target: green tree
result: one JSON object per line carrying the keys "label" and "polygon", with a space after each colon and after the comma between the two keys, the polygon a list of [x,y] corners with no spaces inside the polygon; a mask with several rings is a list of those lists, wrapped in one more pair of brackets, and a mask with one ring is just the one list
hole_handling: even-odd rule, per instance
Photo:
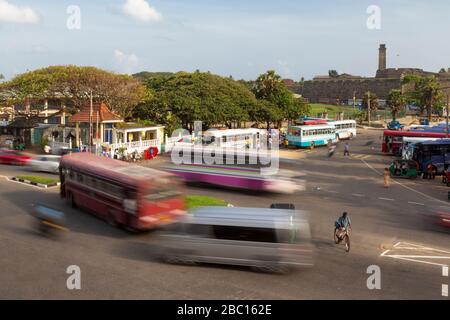
{"label": "green tree", "polygon": [[258,123],[265,123],[267,128],[268,129],[272,123],[277,123],[283,119],[283,111],[274,104],[268,100],[260,99],[249,111],[250,120],[254,121]]}
{"label": "green tree", "polygon": [[183,128],[192,129],[193,122],[197,120],[202,121],[206,129],[211,126],[222,124],[228,127],[238,126],[244,121],[248,120],[248,112],[256,103],[255,97],[245,84],[209,73],[203,73],[198,71],[193,73],[180,72],[170,76],[158,76],[150,78],[146,81],[147,88],[153,97],[135,109],[134,116],[143,119],[151,117],[164,124],[168,125],[168,118],[174,123],[178,122]]}
{"label": "green tree", "polygon": [[339,73],[335,70],[330,70],[328,71],[329,77],[333,78],[337,78],[339,75]]}
{"label": "green tree", "polygon": [[378,109],[378,98],[376,94],[368,91],[363,95],[362,105],[363,111],[364,109],[367,114],[367,118],[369,113],[368,114],[369,100],[370,102],[370,109],[371,119],[373,114],[376,114],[376,112]]}
{"label": "green tree", "polygon": [[431,121],[433,111],[438,111],[440,107],[444,106],[444,95],[440,87],[438,79],[434,76],[423,77],[414,75],[408,75],[403,78],[402,84],[407,86],[406,94],[408,101],[413,103],[420,107],[421,113],[426,112],[429,121]]}
{"label": "green tree", "polygon": [[24,73],[0,85],[0,91],[13,103],[22,103],[26,101],[37,106],[42,106],[42,99],[53,98],[65,99],[68,106],[72,105],[76,109],[81,107],[89,103],[89,99],[92,92],[94,102],[104,102],[108,104],[114,112],[116,112],[126,118],[130,116],[133,108],[138,104],[148,99],[148,92],[144,86],[136,79],[127,75],[117,74],[93,67],[83,67],[71,65],[67,66],[52,66]]}
{"label": "green tree", "polygon": [[[281,126],[281,122],[284,120],[292,121],[293,120],[297,120],[300,115],[304,115],[308,110],[309,107],[303,99],[295,99],[293,94],[286,86],[279,75],[273,70],[270,70],[265,73],[260,75],[254,83],[252,90],[258,100],[265,100],[278,109],[271,113],[266,112],[266,116],[272,114],[274,117],[271,122],[276,123],[278,127]],[[269,106],[269,104],[265,104],[265,108]]]}
{"label": "green tree", "polygon": [[387,103],[387,105],[390,109],[392,114],[393,120],[396,120],[396,117],[398,113],[404,110],[406,104],[406,100],[404,95],[402,94],[401,90],[396,89],[392,89],[394,90],[391,90],[388,96]]}
{"label": "green tree", "polygon": [[0,82],[4,80],[5,79],[4,75],[0,73]]}

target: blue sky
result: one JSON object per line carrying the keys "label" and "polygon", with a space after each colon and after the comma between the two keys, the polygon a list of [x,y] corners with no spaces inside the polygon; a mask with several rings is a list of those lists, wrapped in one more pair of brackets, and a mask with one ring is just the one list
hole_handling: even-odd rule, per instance
{"label": "blue sky", "polygon": [[[392,0],[388,1],[342,0],[328,1],[208,0],[69,0],[0,0],[0,72],[8,78],[24,71],[55,64],[91,65],[118,72],[200,70],[241,79],[252,79],[269,69],[274,69],[283,76],[297,80],[302,76],[309,79],[318,74],[326,74],[329,69],[365,76],[373,76],[377,68],[378,43],[386,43],[388,50],[388,67],[416,67],[437,72],[441,67],[450,68],[450,43],[448,39],[450,28],[450,2],[446,0]],[[68,5],[78,5],[81,11],[81,30],[70,30],[65,26],[69,16],[66,12]],[[381,10],[381,30],[369,30],[365,24],[369,16],[366,11],[369,5],[378,5]]]}

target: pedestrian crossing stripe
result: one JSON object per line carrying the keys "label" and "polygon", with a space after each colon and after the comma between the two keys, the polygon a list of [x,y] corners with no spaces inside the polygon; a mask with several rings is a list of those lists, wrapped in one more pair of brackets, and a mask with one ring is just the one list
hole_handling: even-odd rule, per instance
{"label": "pedestrian crossing stripe", "polygon": [[355,155],[352,155],[351,157],[359,159],[366,159],[371,157],[371,155],[359,154]]}

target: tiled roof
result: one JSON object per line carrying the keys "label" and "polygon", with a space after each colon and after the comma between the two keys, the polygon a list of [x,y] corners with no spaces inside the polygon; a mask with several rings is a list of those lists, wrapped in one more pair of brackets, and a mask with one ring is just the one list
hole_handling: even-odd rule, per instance
{"label": "tiled roof", "polygon": [[[93,104],[92,113],[92,122],[95,123],[97,122],[97,112],[99,116],[98,122],[100,123],[104,122],[119,121],[123,121],[123,119],[119,116],[110,111],[110,110],[105,103],[100,103]],[[77,113],[70,118],[69,122],[89,122],[90,114],[90,105],[84,107]]]}

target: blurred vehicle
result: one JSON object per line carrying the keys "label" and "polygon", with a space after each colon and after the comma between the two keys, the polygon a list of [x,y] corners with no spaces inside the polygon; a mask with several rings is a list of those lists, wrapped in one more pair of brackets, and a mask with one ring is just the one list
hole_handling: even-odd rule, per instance
{"label": "blurred vehicle", "polygon": [[[450,208],[444,209],[446,208],[441,207],[439,208],[432,209],[424,216],[427,218],[427,222],[436,227],[440,228],[444,228],[448,230],[450,229]],[[448,198],[450,201],[450,192],[448,192]]]}
{"label": "blurred vehicle", "polygon": [[46,172],[53,173],[59,173],[59,166],[61,158],[61,156],[51,155],[43,155],[35,157],[28,162],[28,164],[31,170],[36,171]]}
{"label": "blurred vehicle", "polygon": [[51,235],[54,231],[58,232],[63,231],[67,231],[65,217],[64,213],[58,210],[42,205],[37,205],[33,210],[32,215],[37,219],[38,223],[38,230],[47,235]]}
{"label": "blurred vehicle", "polygon": [[181,215],[185,214],[185,203],[180,184],[175,176],[169,173],[87,153],[82,152],[63,156],[61,160],[60,170],[61,196],[73,207],[82,207],[105,219],[111,226],[121,226],[133,230],[145,230],[176,221]]}
{"label": "blurred vehicle", "polygon": [[210,263],[249,266],[261,271],[281,272],[290,270],[297,267],[313,265],[313,249],[311,241],[309,224],[303,212],[292,210],[231,207],[200,207],[182,219],[174,228],[159,235],[160,256],[164,261],[172,263]]}
{"label": "blurred vehicle", "polygon": [[0,162],[1,164],[20,165],[24,165],[28,163],[31,158],[32,157],[30,157],[19,152],[20,151],[5,149],[0,149]]}
{"label": "blurred vehicle", "polygon": [[392,122],[388,123],[387,128],[389,130],[401,130],[405,127],[400,122],[396,121],[390,121]]}
{"label": "blurred vehicle", "polygon": [[294,204],[290,203],[272,203],[270,207],[272,209],[284,209],[295,210],[295,208]]}
{"label": "blurred vehicle", "polygon": [[195,165],[197,164],[187,165],[184,164],[180,165],[174,165],[167,168],[167,170],[181,177],[185,182],[192,183],[203,183],[230,188],[235,188],[256,191],[264,191],[278,193],[285,193],[290,194],[299,191],[305,190],[303,181],[293,179],[287,172],[280,170],[278,175],[265,175],[261,174],[261,169],[246,167],[211,165]]}
{"label": "blurred vehicle", "polygon": [[417,162],[410,160],[396,160],[391,163],[389,169],[391,177],[395,177],[408,178],[412,179],[417,178],[418,174],[418,168],[419,166]]}
{"label": "blurred vehicle", "polygon": [[[448,186],[446,187],[450,187],[450,167],[447,167],[447,169],[445,169],[442,177],[442,182]],[[449,198],[450,200],[450,197]]]}

